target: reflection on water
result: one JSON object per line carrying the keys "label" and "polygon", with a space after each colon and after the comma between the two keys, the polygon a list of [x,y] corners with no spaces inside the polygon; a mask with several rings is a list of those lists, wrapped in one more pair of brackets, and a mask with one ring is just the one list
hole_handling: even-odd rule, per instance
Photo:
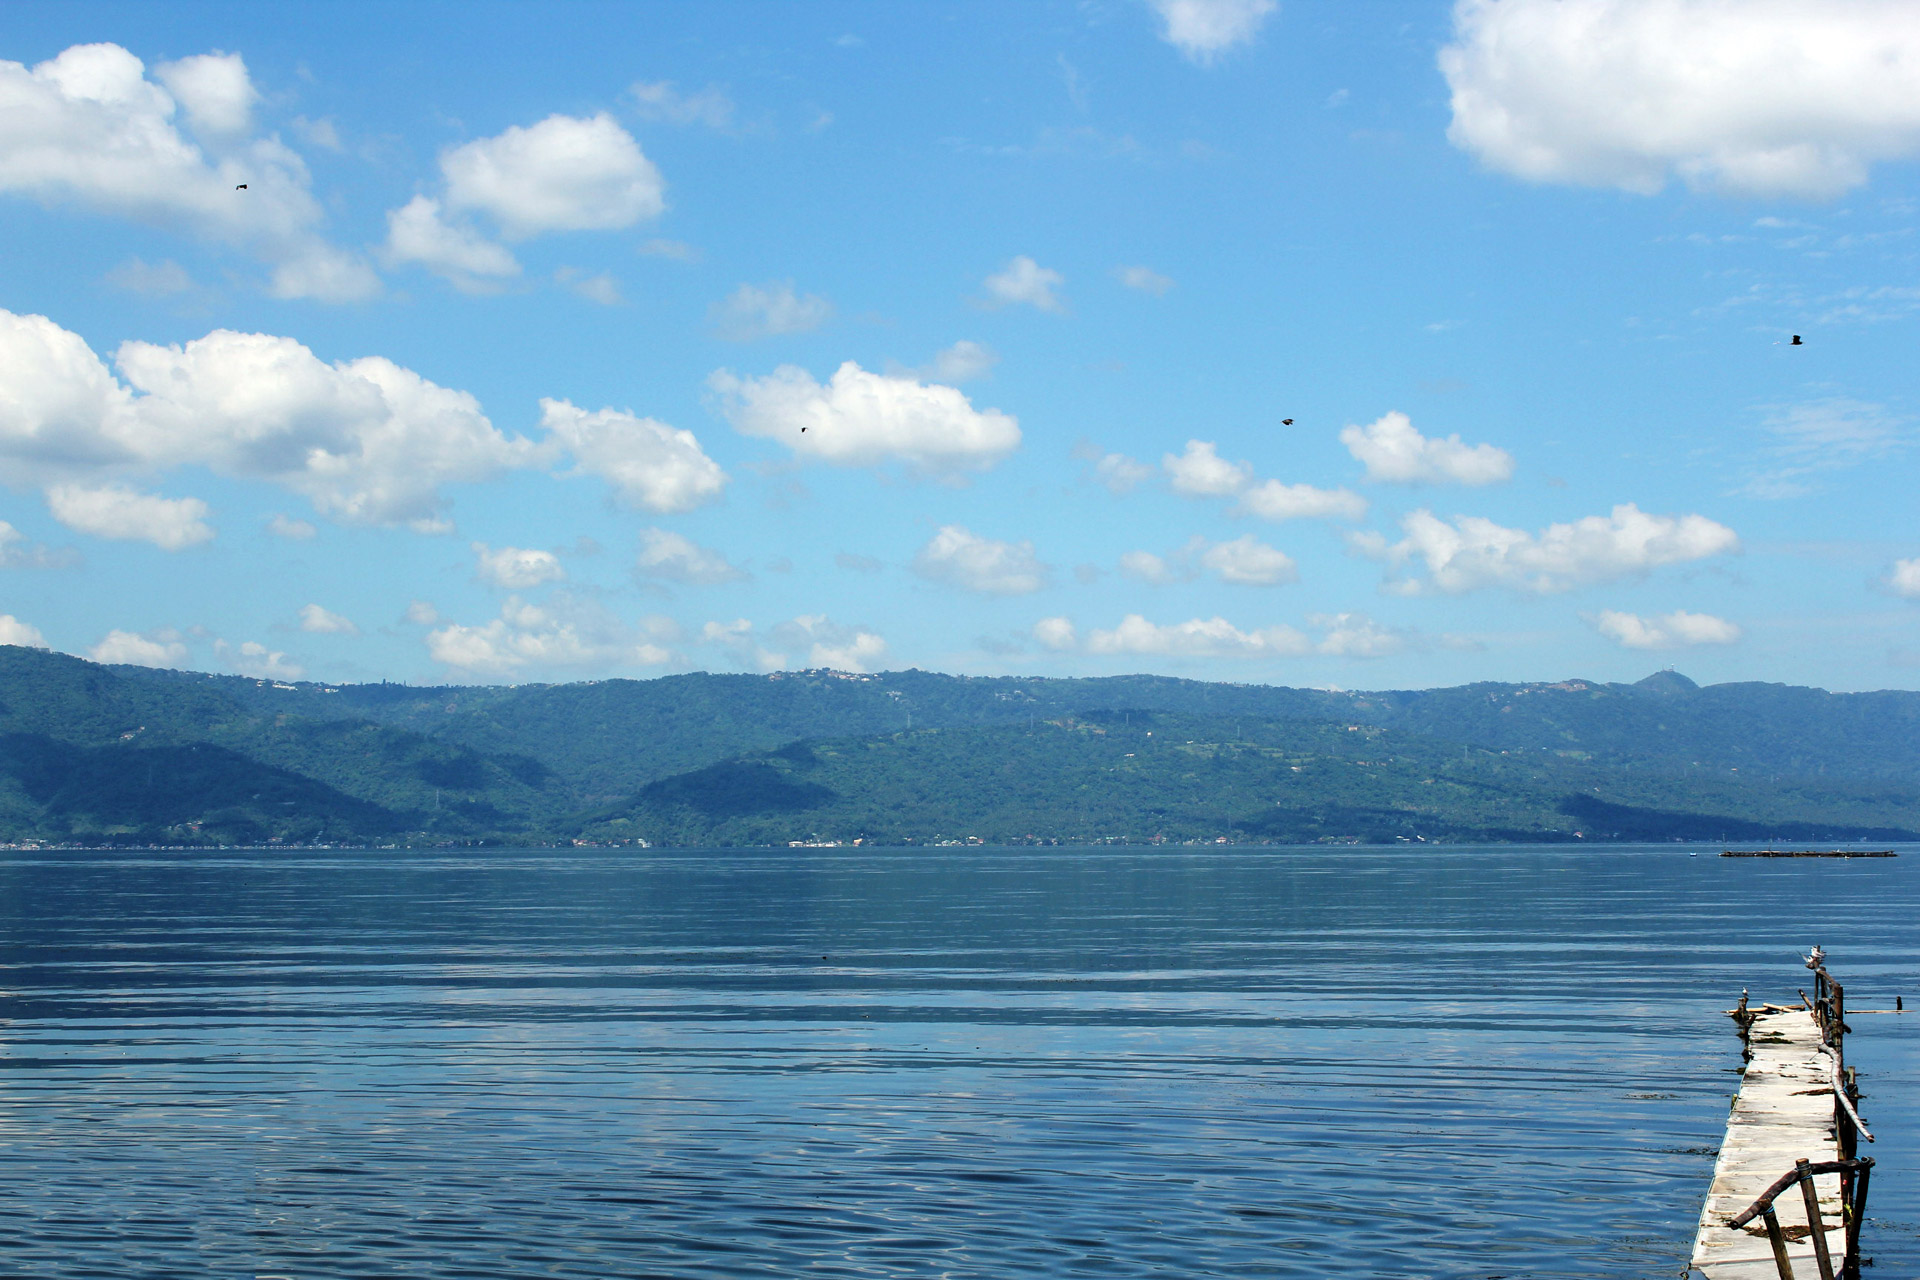
{"label": "reflection on water", "polygon": [[[1915,1003],[1916,851],[1886,862],[1734,861],[1676,851],[1495,849],[1445,851],[1005,851],[413,854],[0,854],[0,1273],[45,1276],[1141,1276],[1674,1277],[1683,1267],[1740,1060],[1725,1010],[1743,985],[1776,999],[1805,984],[1794,950],[1821,941],[1857,1009]],[[1881,1275],[1920,1274],[1920,1017],[1859,1016],[1850,1043],[1879,1143],[1867,1244]]]}

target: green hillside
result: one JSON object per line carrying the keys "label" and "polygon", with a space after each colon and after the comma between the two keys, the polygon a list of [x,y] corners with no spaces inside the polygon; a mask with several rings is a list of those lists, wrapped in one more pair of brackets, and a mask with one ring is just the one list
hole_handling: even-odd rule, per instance
{"label": "green hillside", "polygon": [[921,672],[678,676],[515,687],[332,685],[99,665],[46,651],[0,646],[0,839],[222,842],[278,840],[488,841],[633,840],[688,844],[780,843],[813,838],[889,841],[1158,839],[1362,840],[1903,838],[1920,826],[1920,693],[1842,694],[1758,683],[1699,687],[1669,671],[1630,685],[1583,681],[1376,693],[1346,693],[1135,676],[1098,679],[972,678]]}

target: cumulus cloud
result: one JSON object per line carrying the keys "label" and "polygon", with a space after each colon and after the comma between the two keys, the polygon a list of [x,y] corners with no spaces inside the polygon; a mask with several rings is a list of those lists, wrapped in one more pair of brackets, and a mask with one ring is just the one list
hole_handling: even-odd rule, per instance
{"label": "cumulus cloud", "polygon": [[1161,464],[1175,493],[1194,498],[1238,497],[1240,510],[1274,522],[1302,518],[1360,518],[1368,507],[1365,499],[1347,489],[1327,490],[1304,484],[1285,484],[1275,479],[1257,482],[1250,462],[1231,462],[1219,457],[1215,443],[1189,439],[1183,454],[1164,454]]}
{"label": "cumulus cloud", "polygon": [[281,651],[271,651],[257,641],[247,641],[235,647],[223,640],[217,640],[214,645],[215,654],[234,672],[258,679],[289,681],[300,679],[305,669]]}
{"label": "cumulus cloud", "polygon": [[1265,20],[1277,7],[1277,0],[1149,0],[1163,22],[1162,38],[1180,50],[1189,60],[1201,65],[1209,65],[1227,50],[1254,39]]}
{"label": "cumulus cloud", "polygon": [[1239,508],[1253,515],[1274,522],[1307,518],[1330,518],[1357,520],[1364,516],[1368,508],[1367,500],[1349,489],[1324,489],[1302,483],[1288,485],[1275,479],[1247,487],[1239,496]]}
{"label": "cumulus cloud", "polygon": [[1312,652],[1311,642],[1297,629],[1283,625],[1247,631],[1240,630],[1221,617],[1194,619],[1178,624],[1154,624],[1138,614],[1128,614],[1114,629],[1090,631],[1085,642],[1086,653],[1105,655],[1117,654],[1247,658],[1300,656]]}
{"label": "cumulus cloud", "polygon": [[1732,622],[1710,615],[1679,611],[1655,617],[1645,617],[1621,611],[1604,610],[1589,620],[1598,632],[1627,648],[1646,650],[1668,649],[1701,645],[1725,645],[1737,642],[1742,637],[1742,629]]}
{"label": "cumulus cloud", "polygon": [[1077,630],[1072,622],[1064,617],[1050,617],[1038,621],[1032,629],[1033,638],[1045,648],[1058,652],[1070,651],[1078,647]]}
{"label": "cumulus cloud", "polygon": [[726,650],[744,665],[763,672],[781,670],[787,666],[788,659],[785,654],[763,646],[758,642],[753,624],[743,618],[726,623],[711,621],[704,625],[701,635],[701,642]]}
{"label": "cumulus cloud", "polygon": [[1896,560],[1885,581],[1887,588],[1899,596],[1909,599],[1920,599],[1920,558]]}
{"label": "cumulus cloud", "polygon": [[387,213],[388,237],[382,253],[389,265],[415,263],[445,277],[466,292],[489,292],[521,273],[521,265],[511,252],[464,222],[448,222],[439,201],[423,195]]}
{"label": "cumulus cloud", "polygon": [[1134,550],[1122,554],[1118,563],[1119,572],[1124,577],[1150,585],[1158,586],[1193,575],[1182,565],[1169,562],[1168,558],[1143,550]]}
{"label": "cumulus cloud", "polygon": [[915,574],[925,579],[984,594],[1005,595],[1029,594],[1049,584],[1050,568],[1038,561],[1031,541],[1015,543],[984,538],[959,525],[945,525],[914,556],[910,566]]}
{"label": "cumulus cloud", "polygon": [[657,168],[645,157],[635,139],[605,112],[584,119],[555,114],[531,126],[512,126],[497,136],[476,140],[448,150],[440,159],[449,207],[481,211],[495,219],[508,239],[524,239],[550,232],[619,230],[664,211],[664,184]]}
{"label": "cumulus cloud", "polygon": [[1115,268],[1115,276],[1125,287],[1157,296],[1163,296],[1173,288],[1175,283],[1172,279],[1144,266],[1134,265]]}
{"label": "cumulus cloud", "polygon": [[412,599],[403,615],[403,621],[413,625],[432,626],[441,620],[438,610],[431,602],[418,599]]}
{"label": "cumulus cloud", "polygon": [[476,559],[476,577],[484,583],[507,590],[519,591],[566,578],[566,572],[556,555],[549,551],[508,546],[494,549],[482,542],[473,542],[471,547]]}
{"label": "cumulus cloud", "polygon": [[833,315],[832,303],[817,294],[796,295],[792,279],[759,286],[742,284],[724,300],[709,307],[709,319],[717,336],[734,341],[748,341],[773,336],[814,331],[824,325]]}
{"label": "cumulus cloud", "polygon": [[1368,480],[1392,483],[1456,483],[1472,487],[1502,482],[1512,477],[1514,466],[1511,454],[1490,444],[1465,445],[1457,434],[1441,439],[1422,436],[1403,412],[1389,412],[1367,426],[1348,425],[1338,436],[1354,458],[1364,464]]}
{"label": "cumulus cloud", "polygon": [[888,651],[884,637],[866,627],[837,624],[825,615],[801,615],[772,629],[771,639],[777,647],[790,652],[806,652],[806,666],[856,672],[869,672],[887,659]]}
{"label": "cumulus cloud", "polygon": [[39,648],[47,647],[41,632],[33,626],[18,619],[10,614],[0,614],[0,645]]}
{"label": "cumulus cloud", "polygon": [[207,504],[196,498],[168,499],[117,486],[94,488],[68,484],[50,486],[45,494],[52,516],[72,529],[106,539],[150,542],[167,551],[179,551],[211,541],[215,532],[204,520],[209,513]]}
{"label": "cumulus cloud", "polygon": [[913,378],[869,373],[852,361],[843,363],[826,385],[819,384],[806,370],[787,364],[763,378],[740,378],[728,370],[719,370],[707,380],[732,425],[743,434],[775,439],[801,457],[844,466],[874,466],[895,460],[918,472],[944,476],[991,467],[1017,448],[1022,437],[1015,417],[996,410],[977,411],[963,393],[949,386],[923,383]]}
{"label": "cumulus cloud", "polygon": [[1072,457],[1091,464],[1090,473],[1093,480],[1117,496],[1128,494],[1152,477],[1154,473],[1151,467],[1124,454],[1104,452],[1090,441],[1082,440],[1073,448]]}
{"label": "cumulus cloud", "polygon": [[625,505],[664,514],[684,512],[718,497],[729,479],[721,467],[705,454],[694,433],[609,407],[589,413],[564,400],[541,399],[543,427],[574,456],[579,471],[599,476],[613,487],[616,497]]}
{"label": "cumulus cloud", "polygon": [[1398,568],[1416,560],[1426,567],[1427,580],[1405,579],[1393,588],[1406,594],[1429,590],[1455,594],[1495,585],[1542,594],[1643,574],[1658,567],[1738,552],[1741,543],[1733,530],[1701,515],[1668,516],[1644,513],[1631,503],[1615,506],[1609,516],[1589,516],[1573,522],[1553,524],[1537,534],[1502,526],[1482,517],[1459,517],[1448,523],[1423,508],[1402,520],[1403,540],[1390,545],[1376,535],[1356,537],[1354,546]]}
{"label": "cumulus cloud", "polygon": [[529,671],[600,670],[659,666],[674,660],[671,651],[655,641],[672,638],[671,626],[656,619],[637,628],[630,627],[589,602],[559,597],[544,606],[536,606],[516,596],[507,598],[499,617],[478,625],[451,623],[429,632],[425,640],[431,660],[455,669],[480,675],[507,676]]}
{"label": "cumulus cloud", "polygon": [[147,635],[115,628],[87,651],[93,661],[105,664],[136,665],[159,668],[177,668],[188,660],[188,650],[175,632],[164,630]]}
{"label": "cumulus cloud", "polygon": [[1673,177],[1695,187],[1742,195],[1830,198],[1866,182],[1872,163],[1920,154],[1920,11],[1905,0],[1831,0],[1814,6],[1794,0],[1458,0],[1453,41],[1439,56],[1452,92],[1451,140],[1492,168],[1534,181],[1568,182],[1653,193]]}
{"label": "cumulus cloud", "polygon": [[635,82],[628,91],[641,116],[648,120],[682,125],[697,124],[721,131],[729,130],[733,125],[735,105],[728,94],[716,84],[689,94],[681,92],[672,81],[655,82]]}
{"label": "cumulus cloud", "polygon": [[554,274],[554,282],[579,297],[603,306],[615,306],[624,301],[619,282],[609,273],[588,274],[577,268],[564,266],[557,269]]}
{"label": "cumulus cloud", "polygon": [[732,564],[724,554],[700,546],[680,533],[654,528],[641,531],[641,547],[636,560],[636,569],[641,575],[689,584],[712,584],[745,579],[749,576],[744,570]]}
{"label": "cumulus cloud", "polygon": [[1200,565],[1216,574],[1225,582],[1243,585],[1268,586],[1298,581],[1297,566],[1291,557],[1247,534],[1240,538],[1209,547],[1199,554]]}
{"label": "cumulus cloud", "polygon": [[360,634],[359,628],[349,619],[342,615],[326,609],[315,603],[309,603],[299,610],[299,627],[301,631],[318,634],[334,634],[356,636]]}
{"label": "cumulus cloud", "polygon": [[[302,159],[275,138],[249,138],[251,107],[257,96],[240,55],[214,54],[187,58],[159,69],[160,80],[148,79],[143,61],[116,44],[77,45],[34,67],[0,60],[0,190],[54,206],[73,205],[191,234],[251,254],[274,269],[269,288],[275,295],[345,302],[379,292],[379,280],[362,259],[326,242],[319,231],[324,218]],[[182,134],[173,121],[177,111],[185,115],[197,141]]]}
{"label": "cumulus cloud", "polygon": [[1321,655],[1365,659],[1392,656],[1408,649],[1413,641],[1409,634],[1401,630],[1382,626],[1363,613],[1345,612],[1336,614],[1313,614],[1307,619],[1310,625],[1321,630],[1322,635],[1313,648]]}
{"label": "cumulus cloud", "polygon": [[983,283],[991,303],[997,306],[1021,304],[1034,306],[1042,311],[1061,312],[1065,310],[1064,302],[1055,291],[1065,282],[1062,273],[1041,266],[1031,257],[1020,255],[1012,259],[1002,270],[987,277]]}

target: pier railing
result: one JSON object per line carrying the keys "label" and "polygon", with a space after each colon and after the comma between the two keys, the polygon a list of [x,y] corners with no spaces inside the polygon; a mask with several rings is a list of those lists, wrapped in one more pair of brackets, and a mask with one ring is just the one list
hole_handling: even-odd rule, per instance
{"label": "pier railing", "polygon": [[[1803,1159],[1768,1188],[1751,1206],[1728,1221],[1730,1229],[1743,1229],[1756,1217],[1762,1218],[1781,1280],[1796,1280],[1787,1251],[1787,1238],[1775,1214],[1774,1199],[1798,1184],[1802,1193],[1820,1280],[1859,1280],[1859,1239],[1873,1158],[1849,1159],[1812,1163]],[[1820,1174],[1839,1173],[1845,1243],[1840,1273],[1835,1271],[1813,1179]]]}

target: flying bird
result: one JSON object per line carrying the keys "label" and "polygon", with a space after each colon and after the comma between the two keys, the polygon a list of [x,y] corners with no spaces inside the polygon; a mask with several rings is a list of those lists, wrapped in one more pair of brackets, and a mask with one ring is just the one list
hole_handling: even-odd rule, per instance
{"label": "flying bird", "polygon": [[1796,334],[1792,336],[1790,345],[1803,345],[1802,338],[1800,335]]}
{"label": "flying bird", "polygon": [[1283,425],[1293,425],[1294,419],[1290,418],[1286,418],[1282,420]]}

